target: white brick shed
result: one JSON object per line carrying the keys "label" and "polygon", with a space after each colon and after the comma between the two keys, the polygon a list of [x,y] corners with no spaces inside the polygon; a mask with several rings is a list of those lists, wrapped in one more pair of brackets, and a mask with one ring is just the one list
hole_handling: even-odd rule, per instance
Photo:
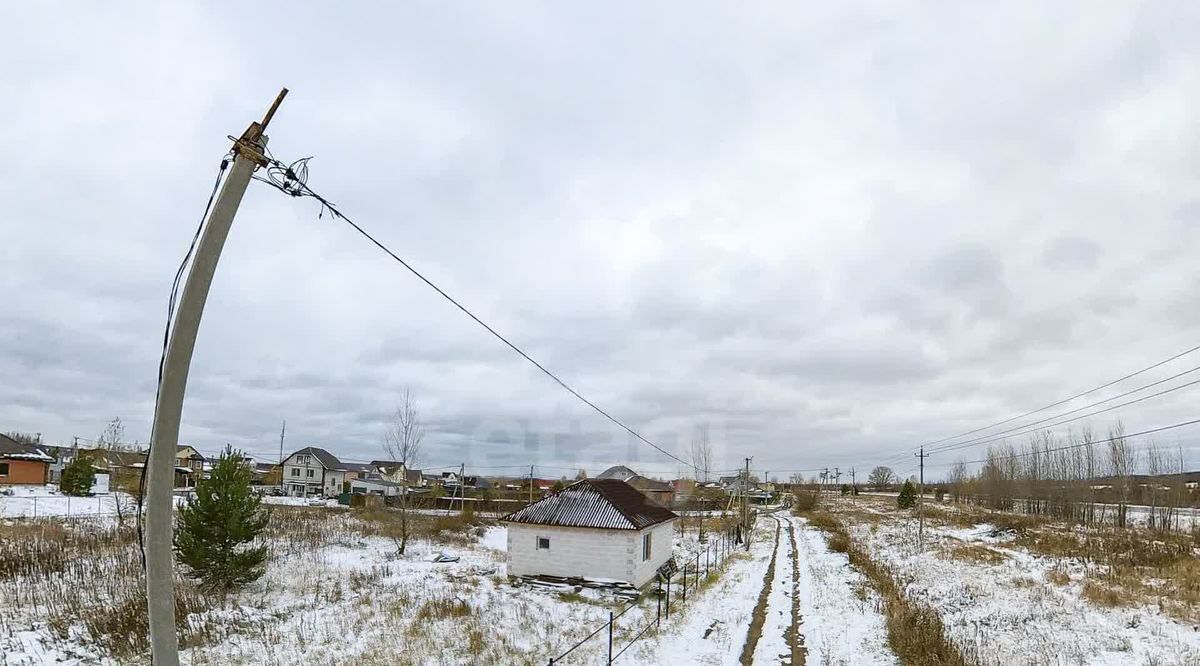
{"label": "white brick shed", "polygon": [[657,569],[672,557],[673,527],[678,515],[652,502],[630,484],[614,479],[585,479],[503,518],[508,530],[508,572],[510,576],[544,575],[619,580],[640,587],[651,581]]}

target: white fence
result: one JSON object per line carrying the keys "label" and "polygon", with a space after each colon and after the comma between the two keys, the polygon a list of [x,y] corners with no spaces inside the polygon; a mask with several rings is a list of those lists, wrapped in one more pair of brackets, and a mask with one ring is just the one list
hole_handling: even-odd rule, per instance
{"label": "white fence", "polygon": [[136,500],[130,496],[122,494],[105,494],[89,497],[75,497],[64,495],[24,495],[6,496],[0,495],[0,517],[11,518],[77,517],[112,516],[118,515],[118,501],[121,513],[130,514],[136,513]]}

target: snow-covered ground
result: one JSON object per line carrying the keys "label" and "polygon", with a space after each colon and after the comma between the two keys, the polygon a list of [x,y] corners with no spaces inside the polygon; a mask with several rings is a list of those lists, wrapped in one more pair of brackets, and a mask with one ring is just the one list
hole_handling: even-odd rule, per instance
{"label": "snow-covered ground", "polygon": [[[1126,608],[1099,607],[1081,596],[1084,565],[1037,555],[1008,543],[1012,538],[995,534],[986,523],[964,529],[926,524],[923,548],[918,546],[916,520],[891,513],[884,520],[856,522],[852,514],[847,525],[851,536],[907,583],[906,594],[938,610],[951,637],[959,646],[977,654],[984,665],[1102,664],[1107,665],[1150,664],[1200,664],[1200,630],[1172,618],[1151,605]],[[1047,578],[1065,567],[1072,578],[1067,585],[1052,584]],[[955,548],[987,548],[991,553],[977,551],[975,557],[954,556]]]}
{"label": "snow-covered ground", "polygon": [[774,547],[774,522],[761,519],[749,552],[735,555],[727,571],[713,586],[690,599],[664,623],[660,633],[635,643],[621,659],[633,664],[702,665],[738,665],[751,618]]}
{"label": "snow-covered ground", "polygon": [[809,526],[804,518],[790,518],[789,522],[795,534],[800,566],[798,588],[803,616],[801,627],[807,647],[806,666],[892,666],[900,664],[887,642],[886,622],[880,611],[882,602],[865,577],[850,566],[846,554],[828,550],[825,536],[818,530]]}
{"label": "snow-covered ground", "polygon": [[[397,556],[394,540],[376,534],[350,511],[316,511],[283,507],[297,518],[282,520],[268,543],[273,554],[264,577],[241,592],[187,618],[192,631],[180,653],[184,664],[289,664],[301,661],[323,664],[423,664],[544,663],[606,623],[610,610],[621,610],[625,603],[586,588],[578,596],[517,584],[507,579],[505,561],[506,528],[499,526],[412,541],[405,556]],[[670,617],[632,643],[635,632],[654,623],[658,605],[650,596],[619,618],[613,644],[618,651],[627,647],[618,664],[737,664],[774,547],[774,519],[762,519],[749,553],[733,554],[722,574],[700,591],[690,591],[686,602],[676,599]],[[0,606],[8,609],[0,623],[0,665],[146,663],[145,655],[113,659],[88,639],[83,626],[54,629],[51,609],[30,601],[26,586],[44,583],[19,577],[0,578]],[[787,618],[781,615],[765,629],[756,663],[788,663],[779,659]],[[776,565],[786,583],[771,592],[772,607],[791,609],[790,543],[784,532]],[[603,631],[572,653],[565,663],[590,664],[605,660],[608,633]],[[89,597],[105,594],[106,582],[87,578],[78,588],[77,593]],[[681,560],[697,550],[694,532],[678,538],[677,555]],[[443,552],[459,557],[457,562],[437,564],[432,556]],[[94,521],[98,528],[115,522],[96,519],[71,522],[80,529]],[[24,596],[23,603],[13,603],[15,593]]]}

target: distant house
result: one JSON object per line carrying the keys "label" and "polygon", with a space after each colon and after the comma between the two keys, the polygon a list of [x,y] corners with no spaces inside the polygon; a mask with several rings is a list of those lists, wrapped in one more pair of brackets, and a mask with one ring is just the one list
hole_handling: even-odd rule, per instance
{"label": "distant house", "polygon": [[465,491],[477,491],[491,488],[491,483],[482,477],[466,475],[460,478],[458,474],[453,472],[443,472],[442,476],[441,483],[447,493],[452,493],[457,492],[460,488]]}
{"label": "distant house", "polygon": [[619,480],[627,483],[640,491],[652,500],[665,507],[669,507],[675,502],[675,489],[670,483],[645,477],[622,465],[618,465],[609,468],[600,473],[596,478],[605,479]]}
{"label": "distant house", "polygon": [[345,463],[324,449],[316,447],[307,447],[290,454],[283,462],[283,479],[286,495],[304,497],[334,497],[343,492],[344,484],[366,476],[373,471],[371,465],[358,463]]}
{"label": "distant house", "polygon": [[688,478],[680,478],[670,481],[671,486],[674,490],[678,499],[686,499],[695,493],[696,489],[699,485],[696,480]]}
{"label": "distant house", "polygon": [[0,485],[44,485],[50,481],[50,466],[55,460],[41,447],[21,442],[0,433]]}
{"label": "distant house", "polygon": [[739,476],[740,477],[722,477],[722,486],[727,493],[735,495],[739,495],[751,493],[757,490],[756,484],[752,480]]}
{"label": "distant house", "polygon": [[383,479],[400,484],[407,482],[408,487],[424,487],[426,483],[425,477],[420,470],[408,469],[403,463],[396,461],[387,461],[377,460],[370,463],[374,471]]}
{"label": "distant house", "polygon": [[56,484],[60,482],[63,469],[73,461],[78,452],[77,447],[55,446],[46,446],[40,448],[54,459],[50,464],[49,477],[49,481]]}
{"label": "distant house", "polygon": [[392,481],[380,478],[360,478],[349,481],[351,493],[361,494],[380,495],[386,497],[398,496],[402,494],[403,490],[402,484]]}
{"label": "distant house", "polygon": [[193,447],[189,445],[176,445],[175,464],[176,469],[175,482],[175,487],[194,487],[197,481],[203,478],[206,464],[208,460]]}
{"label": "distant house", "polygon": [[659,567],[672,557],[673,525],[679,516],[653,502],[632,486],[620,480],[595,478],[578,481],[558,492],[527,506],[501,519],[508,527],[508,573],[514,576],[532,576],[541,575],[622,580],[640,588],[651,581]]}
{"label": "distant house", "polygon": [[[97,475],[104,474],[109,475],[109,488],[135,494],[140,491],[147,454],[139,451],[117,451],[109,449],[99,448],[79,451],[78,456],[85,456]],[[176,485],[180,483],[181,475],[188,473],[176,467],[175,476]]]}
{"label": "distant house", "polygon": [[280,486],[281,477],[281,469],[278,464],[266,462],[255,462],[253,469],[253,485]]}
{"label": "distant house", "polygon": [[664,507],[670,507],[674,503],[675,497],[675,489],[670,483],[663,481],[640,476],[640,475],[626,482],[645,495],[652,501]]}

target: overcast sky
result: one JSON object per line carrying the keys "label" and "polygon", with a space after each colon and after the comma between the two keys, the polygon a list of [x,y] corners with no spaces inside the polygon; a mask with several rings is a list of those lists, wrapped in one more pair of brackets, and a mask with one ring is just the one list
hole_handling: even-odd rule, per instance
{"label": "overcast sky", "polygon": [[[746,3],[406,3],[397,8],[374,3],[206,3],[202,6],[10,3],[0,10],[0,193],[0,429],[39,432],[52,443],[96,437],[113,416],[124,419],[127,439],[148,440],[167,295],[231,135],[240,134],[285,84],[292,91],[270,127],[270,147],[284,161],[312,155],[310,185],[580,391],[665,448],[679,453],[706,423],[723,470],[752,455],[756,471],[873,465],[892,456],[905,473],[911,447],[1052,402],[1200,344],[1200,123],[1200,6],[1195,3],[952,3],[948,4]],[[418,398],[427,427],[425,465],[467,464],[485,474],[537,463],[543,476],[622,462],[650,474],[674,475],[680,467],[590,411],[342,224],[318,216],[318,206],[252,183],[221,259],[193,362],[181,438],[208,453],[230,443],[274,460],[284,418],[288,450],[317,444],[346,459],[378,459],[385,422],[406,385]],[[1130,431],[1200,417],[1196,390],[1185,390],[1118,411]],[[1091,399],[1200,365],[1198,352]],[[1191,445],[1199,427],[1165,433],[1160,440]]]}

